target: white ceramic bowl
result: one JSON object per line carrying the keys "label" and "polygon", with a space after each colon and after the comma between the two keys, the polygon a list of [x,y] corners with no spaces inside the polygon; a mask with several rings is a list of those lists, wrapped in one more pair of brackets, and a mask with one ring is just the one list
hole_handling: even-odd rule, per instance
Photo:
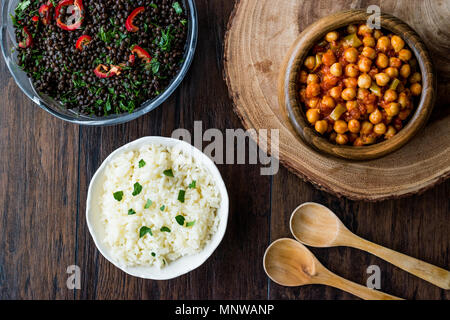
{"label": "white ceramic bowl", "polygon": [[[213,161],[203,153],[191,145],[183,141],[170,138],[160,137],[145,137],[123,146],[111,153],[98,169],[92,179],[88,190],[86,212],[87,224],[91,235],[100,253],[108,260],[117,267],[130,275],[146,279],[161,280],[166,280],[174,278],[189,272],[197,268],[205,262],[212,254],[219,245],[225,233],[227,225],[229,205],[229,199],[225,185],[219,171]],[[205,166],[213,177],[215,181],[221,197],[221,205],[217,212],[220,220],[218,229],[202,251],[197,254],[189,256],[184,256],[172,262],[167,266],[161,269],[157,267],[124,267],[114,260],[110,254],[108,246],[103,241],[105,233],[104,227],[100,220],[100,202],[103,192],[103,184],[106,178],[104,174],[106,168],[112,159],[121,153],[134,150],[138,150],[144,145],[157,144],[170,147],[179,146],[184,151],[191,155],[201,164]]]}

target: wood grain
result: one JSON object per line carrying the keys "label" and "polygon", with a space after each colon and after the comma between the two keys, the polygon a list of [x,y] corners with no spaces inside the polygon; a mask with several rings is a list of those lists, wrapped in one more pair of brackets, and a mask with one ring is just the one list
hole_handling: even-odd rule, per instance
{"label": "wood grain", "polygon": [[[280,67],[287,52],[302,30],[316,19],[344,9],[368,7],[368,1],[337,1],[332,4],[328,1],[280,1],[276,6],[253,0],[243,0],[238,3],[227,34],[225,53],[225,69],[227,83],[238,114],[246,128],[265,129],[279,129],[280,135],[279,156],[282,163],[296,174],[321,188],[340,196],[345,196],[353,199],[374,200],[400,197],[423,191],[450,176],[450,140],[441,138],[450,135],[450,117],[441,111],[445,106],[446,95],[438,96],[438,104],[435,108],[441,117],[435,117],[413,140],[400,150],[381,159],[368,161],[348,161],[328,156],[314,150],[298,137],[279,104],[276,89]],[[409,8],[411,1],[383,1],[380,9],[394,15],[402,11],[403,5]],[[435,10],[444,5],[440,2],[432,2],[428,4]],[[436,52],[445,52],[445,45],[429,48]],[[415,29],[422,29],[429,24],[415,24]],[[448,26],[448,21],[443,18],[437,24]],[[421,12],[410,10],[410,16],[417,15]],[[401,16],[408,23],[411,19]],[[443,69],[438,65],[440,75]],[[369,4],[381,4],[376,1]]]}
{"label": "wood grain", "polygon": [[[202,120],[204,128],[237,128],[241,126],[233,110],[222,75],[223,67],[223,39],[234,1],[218,1],[197,0],[200,24],[199,46],[193,66],[180,88],[168,102],[144,117],[125,125],[105,128],[82,128],[63,123],[42,111],[24,96],[0,60],[0,131],[2,137],[0,147],[0,299],[185,299],[238,299],[242,298],[259,299],[357,299],[350,294],[326,286],[307,286],[300,288],[284,288],[269,281],[263,271],[262,257],[269,242],[282,237],[289,237],[289,217],[292,210],[304,201],[316,201],[328,206],[337,213],[350,230],[372,241],[444,268],[450,266],[450,181],[445,182],[419,196],[375,203],[357,202],[336,197],[315,188],[283,168],[273,178],[260,176],[258,166],[244,165],[219,165],[230,194],[231,205],[228,229],[224,240],[216,252],[200,269],[178,279],[164,282],[140,280],[125,275],[99,255],[87,230],[84,211],[88,183],[101,162],[115,148],[144,135],[170,135],[175,128],[183,127],[193,132],[194,120]],[[384,292],[409,299],[450,299],[450,293],[440,289],[364,252],[349,248],[311,249],[325,267],[342,276],[363,285],[367,279],[366,268],[375,263],[382,271],[381,287]],[[351,1],[309,1],[301,1],[305,13],[300,18],[305,26],[326,13],[335,5],[351,6]],[[66,267],[75,263],[81,267],[81,289],[74,291],[66,288]],[[414,13],[413,5],[401,10],[383,0],[403,18]],[[434,13],[425,2],[420,14],[429,15],[442,14],[442,10]],[[269,63],[260,63],[259,68],[273,68]],[[369,1],[353,1],[363,7]],[[434,30],[447,31],[436,25]]]}

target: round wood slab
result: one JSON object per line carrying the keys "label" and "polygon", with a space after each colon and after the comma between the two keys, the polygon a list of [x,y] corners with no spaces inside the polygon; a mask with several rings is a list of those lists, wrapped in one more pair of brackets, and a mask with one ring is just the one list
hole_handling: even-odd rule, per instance
{"label": "round wood slab", "polygon": [[279,71],[286,54],[291,46],[304,28],[319,18],[338,11],[357,8],[361,1],[307,1],[287,0],[277,1],[275,5],[273,0],[239,0],[231,17],[225,41],[225,78],[238,115],[247,129],[279,129],[279,157],[282,164],[299,176],[313,183],[320,188],[335,194],[353,199],[373,201],[404,196],[423,191],[450,176],[450,114],[448,106],[450,102],[450,62],[448,42],[450,43],[450,25],[447,14],[450,9],[450,1],[394,0],[382,2],[381,10],[396,16],[411,25],[418,33],[430,49],[437,71],[439,85],[437,103],[432,116],[426,127],[410,142],[399,150],[380,159],[368,161],[352,161],[339,159],[319,153],[304,143],[291,126],[284,110],[278,103],[277,91]]}

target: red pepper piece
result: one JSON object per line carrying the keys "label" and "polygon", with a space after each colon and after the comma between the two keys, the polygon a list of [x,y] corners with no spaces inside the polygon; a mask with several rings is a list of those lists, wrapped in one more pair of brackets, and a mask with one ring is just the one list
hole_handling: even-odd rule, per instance
{"label": "red pepper piece", "polygon": [[132,51],[132,53],[138,54],[136,55],[146,63],[150,63],[152,59],[152,58],[148,52],[144,49],[137,45],[133,46],[133,47],[131,51]]}
{"label": "red pepper piece", "polygon": [[134,54],[131,54],[129,57],[128,63],[129,62],[130,64],[134,64],[135,60],[136,59]]}
{"label": "red pepper piece", "polygon": [[23,31],[25,34],[26,35],[25,42],[23,41],[19,42],[19,47],[22,48],[28,48],[32,46],[33,44],[33,40],[32,36],[27,27],[25,27],[24,26]]}
{"label": "red pepper piece", "polygon": [[[76,30],[81,27],[82,24],[84,20],[84,7],[82,1],[83,0],[61,0],[55,10],[55,18],[57,22],[57,25],[64,30],[71,31]],[[61,10],[62,8],[73,5],[78,9],[79,13],[79,17],[78,19],[74,24],[68,25],[62,22],[60,18]]]}
{"label": "red pepper piece", "polygon": [[108,67],[102,64],[99,64],[94,70],[95,75],[100,78],[109,78],[114,76],[115,75],[120,75],[120,74],[122,70],[119,66],[111,65],[110,69],[108,71]]}
{"label": "red pepper piece", "polygon": [[43,21],[44,25],[48,25],[50,23],[51,19],[50,11],[53,7],[53,5],[51,1],[48,1],[47,4],[43,4],[39,9],[39,13],[42,18],[42,23]]}
{"label": "red pepper piece", "polygon": [[138,27],[133,24],[133,22],[136,16],[140,13],[144,11],[145,11],[145,7],[139,7],[132,11],[132,12],[128,17],[126,21],[126,29],[130,32],[136,32],[140,29]]}
{"label": "red pepper piece", "polygon": [[88,44],[92,41],[92,37],[88,35],[84,35],[80,36],[76,43],[76,49],[80,50],[81,51],[83,50],[84,46]]}
{"label": "red pepper piece", "polygon": [[39,17],[37,16],[33,16],[31,20],[34,22],[38,22],[39,21]]}

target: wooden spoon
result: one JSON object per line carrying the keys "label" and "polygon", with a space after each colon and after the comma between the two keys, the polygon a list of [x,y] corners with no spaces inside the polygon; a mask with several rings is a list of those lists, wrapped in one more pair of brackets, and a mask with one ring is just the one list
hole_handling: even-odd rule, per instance
{"label": "wooden spoon", "polygon": [[264,269],[269,278],[280,285],[289,286],[300,286],[310,284],[322,284],[338,288],[366,300],[403,300],[399,298],[373,289],[368,288],[345,279],[331,272],[323,266],[311,252],[302,244],[292,239],[283,238],[273,242],[267,249],[264,256]]}
{"label": "wooden spoon", "polygon": [[300,242],[308,246],[319,247],[347,246],[357,248],[371,253],[412,274],[446,290],[450,290],[450,272],[427,263],[373,243],[361,238],[349,231],[334,213],[326,207],[316,203],[304,203],[293,211],[290,221],[290,229],[295,238]]}

